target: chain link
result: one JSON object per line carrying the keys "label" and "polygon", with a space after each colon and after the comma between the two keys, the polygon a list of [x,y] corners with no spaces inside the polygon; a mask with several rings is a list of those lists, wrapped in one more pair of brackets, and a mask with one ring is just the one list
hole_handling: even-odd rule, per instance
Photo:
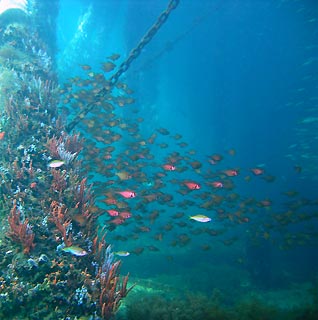
{"label": "chain link", "polygon": [[106,89],[104,86],[95,96],[95,101],[86,105],[81,112],[79,112],[66,128],[69,133],[97,104],[100,99],[101,98],[110,93],[118,81],[121,75],[127,71],[131,64],[140,54],[145,46],[150,42],[157,32],[166,21],[168,18],[172,10],[174,10],[179,4],[180,0],[171,0],[168,5],[167,9],[161,13],[156,22],[147,32],[136,47],[132,49],[128,57],[119,67],[115,74],[111,76],[109,80],[109,84]]}

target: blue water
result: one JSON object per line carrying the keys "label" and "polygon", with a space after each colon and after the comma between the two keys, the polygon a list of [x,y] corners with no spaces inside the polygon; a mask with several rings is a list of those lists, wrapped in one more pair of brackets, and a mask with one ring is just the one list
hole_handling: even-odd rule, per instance
{"label": "blue water", "polygon": [[[140,124],[140,136],[149,137],[156,128],[167,128],[172,135],[181,134],[191,149],[196,151],[194,158],[203,163],[205,170],[214,170],[207,162],[207,156],[217,153],[224,155],[226,162],[220,166],[223,170],[234,167],[242,171],[232,192],[238,193],[242,198],[271,199],[271,209],[254,206],[258,213],[252,216],[249,223],[233,223],[215,218],[217,212],[211,211],[213,228],[220,230],[226,229],[225,234],[215,237],[204,234],[195,235],[190,232],[202,226],[193,225],[180,232],[174,224],[172,232],[165,231],[164,225],[177,222],[170,217],[180,210],[177,206],[184,198],[176,193],[176,186],[166,187],[165,192],[175,194],[172,209],[166,204],[150,204],[145,210],[143,220],[153,209],[164,210],[150,227],[152,232],[139,234],[138,240],[117,241],[116,236],[130,236],[138,222],[117,228],[108,235],[116,250],[131,250],[142,245],[145,249],[141,255],[131,255],[124,259],[123,272],[129,271],[133,279],[156,279],[162,284],[210,293],[213,288],[220,288],[230,293],[233,287],[250,288],[290,288],[291,284],[313,282],[317,277],[317,217],[318,143],[317,136],[318,112],[317,78],[318,64],[318,5],[316,1],[275,1],[255,0],[201,1],[186,0],[181,2],[166,22],[121,79],[134,90],[135,104],[126,108],[136,108],[145,121]],[[60,81],[81,74],[80,64],[86,64],[98,69],[103,61],[115,52],[121,54],[120,63],[124,60],[167,5],[168,1],[75,1],[63,0],[60,5],[57,27],[58,53],[57,58]],[[243,177],[251,174],[248,170],[257,166],[262,168],[276,180],[267,182],[252,176],[252,182],[247,184]],[[171,138],[168,150],[152,147],[158,163],[169,153],[181,150]],[[192,205],[185,212],[185,216],[197,214],[202,201],[191,194]],[[171,241],[181,233],[187,234],[192,241],[183,246],[171,246]],[[280,225],[273,217],[284,214],[289,210],[293,211],[286,225]],[[299,195],[290,198],[282,193],[290,190],[297,191]],[[153,240],[157,231],[165,234],[164,241]],[[129,117],[129,110],[121,109],[122,118]],[[302,220],[298,217],[303,213],[310,215],[310,219]],[[299,206],[292,209],[287,202],[298,202]],[[224,241],[234,238],[233,244],[225,245]],[[160,251],[151,251],[148,246],[156,246]],[[202,175],[199,182],[203,184],[208,180]],[[230,149],[236,150],[234,156],[227,154]],[[138,185],[138,193],[147,188]],[[202,250],[202,245],[209,245],[209,250]],[[191,178],[197,177],[193,170]],[[266,232],[271,233],[267,240]],[[302,168],[299,173],[295,167]]]}

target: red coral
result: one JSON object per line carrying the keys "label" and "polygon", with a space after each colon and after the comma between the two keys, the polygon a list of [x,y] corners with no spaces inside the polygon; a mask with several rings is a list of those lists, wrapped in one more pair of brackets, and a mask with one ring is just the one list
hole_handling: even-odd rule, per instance
{"label": "red coral", "polygon": [[54,135],[52,138],[47,141],[47,147],[52,158],[57,159],[59,159],[58,146],[59,143],[56,137]]}
{"label": "red coral", "polygon": [[57,169],[52,169],[51,171],[53,176],[52,185],[51,183],[51,188],[55,191],[59,192],[60,194],[65,190],[67,186],[66,175],[66,171],[56,170]]}
{"label": "red coral", "polygon": [[96,277],[100,285],[99,305],[101,309],[101,315],[103,319],[110,319],[117,311],[120,305],[122,300],[134,286],[134,285],[127,289],[127,285],[129,277],[129,274],[122,279],[122,282],[120,279],[119,272],[121,261],[113,262],[113,256],[110,251],[109,245],[104,252],[100,252],[106,245],[103,239],[99,244],[98,249],[98,257],[102,264]]}
{"label": "red coral", "polygon": [[71,232],[68,232],[68,228],[71,223],[71,219],[66,218],[67,209],[64,205],[60,205],[57,201],[52,201],[51,206],[51,216],[50,220],[53,221],[57,228],[61,234],[64,242],[67,247],[72,245],[72,236]]}
{"label": "red coral", "polygon": [[23,223],[20,221],[20,217],[21,213],[20,212],[17,208],[16,204],[14,201],[14,205],[10,212],[8,219],[9,224],[11,229],[8,233],[8,235],[12,240],[21,244],[24,249],[23,252],[27,255],[33,247],[34,248],[35,244],[33,243],[34,239],[34,234],[28,222],[28,219],[25,219]]}

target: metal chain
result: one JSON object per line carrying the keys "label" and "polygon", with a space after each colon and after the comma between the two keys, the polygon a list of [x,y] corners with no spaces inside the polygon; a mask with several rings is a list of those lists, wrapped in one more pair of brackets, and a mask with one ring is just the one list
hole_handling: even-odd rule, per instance
{"label": "metal chain", "polygon": [[95,96],[95,101],[86,105],[75,117],[66,127],[66,131],[69,132],[96,106],[98,101],[103,97],[111,92],[114,87],[123,73],[127,71],[131,64],[140,54],[145,46],[150,42],[157,32],[166,21],[168,18],[172,10],[174,10],[179,4],[180,0],[171,0],[168,5],[167,9],[161,13],[156,22],[147,32],[136,47],[132,49],[128,57],[119,67],[115,74],[110,77],[108,86],[101,89]]}

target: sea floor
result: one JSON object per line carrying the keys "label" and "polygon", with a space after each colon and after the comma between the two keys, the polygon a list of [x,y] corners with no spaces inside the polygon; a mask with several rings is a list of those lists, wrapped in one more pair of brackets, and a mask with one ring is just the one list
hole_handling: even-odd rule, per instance
{"label": "sea floor", "polygon": [[317,299],[318,287],[314,287],[312,283],[291,283],[288,288],[260,289],[254,287],[248,282],[243,282],[240,288],[234,288],[233,293],[234,297],[228,297],[230,290],[221,290],[217,288],[212,288],[210,293],[196,291],[192,292],[188,286],[172,286],[176,281],[175,277],[171,277],[169,285],[168,276],[151,279],[131,279],[131,283],[136,283],[135,287],[126,298],[119,310],[117,317],[119,319],[129,319],[133,320],[138,319],[180,319],[190,319],[194,320],[199,319],[226,319],[237,320],[254,319],[283,320],[318,319],[318,314]]}

